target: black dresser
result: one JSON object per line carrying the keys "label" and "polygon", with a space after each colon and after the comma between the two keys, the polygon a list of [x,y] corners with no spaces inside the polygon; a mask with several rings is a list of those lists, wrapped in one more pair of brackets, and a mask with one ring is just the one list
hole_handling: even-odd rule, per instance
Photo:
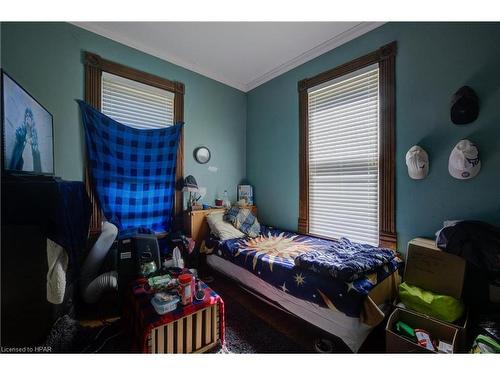
{"label": "black dresser", "polygon": [[[73,314],[75,292],[77,288],[77,277],[81,259],[85,251],[91,211],[91,207],[83,182],[65,181],[58,178],[30,176],[2,176],[1,285],[1,345],[11,347],[35,346],[43,343],[54,321],[63,314]],[[48,302],[46,296],[46,284],[48,268],[46,246],[47,237],[64,247],[68,254],[69,260],[66,278],[67,283],[63,304],[55,305]]]}

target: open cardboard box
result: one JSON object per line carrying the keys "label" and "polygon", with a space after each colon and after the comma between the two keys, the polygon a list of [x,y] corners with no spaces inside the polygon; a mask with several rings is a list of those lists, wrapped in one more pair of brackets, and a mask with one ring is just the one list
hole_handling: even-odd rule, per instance
{"label": "open cardboard box", "polygon": [[453,353],[456,353],[458,349],[458,329],[448,324],[426,316],[404,309],[396,308],[389,317],[386,327],[386,352],[391,353],[436,353],[417,344],[409,339],[402,336],[395,331],[395,323],[400,320],[413,327],[422,329],[428,332],[431,336],[432,340],[440,340],[448,343],[453,346]]}
{"label": "open cardboard box", "polygon": [[[448,295],[460,299],[462,295],[463,286],[465,275],[466,263],[464,259],[456,255],[444,252],[437,247],[432,239],[416,238],[408,242],[407,258],[406,261],[403,281],[407,283],[438,294]],[[457,343],[458,347],[464,344],[468,320],[468,310],[466,310],[464,316],[457,321],[452,323],[440,321],[457,329],[458,331],[458,338]],[[435,320],[440,320],[406,308],[401,308],[415,314]],[[400,302],[398,297],[394,303],[396,305]]]}

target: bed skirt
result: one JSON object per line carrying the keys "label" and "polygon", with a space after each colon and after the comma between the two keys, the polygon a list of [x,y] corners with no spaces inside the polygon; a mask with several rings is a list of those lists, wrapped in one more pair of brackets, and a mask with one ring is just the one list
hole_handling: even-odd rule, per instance
{"label": "bed skirt", "polygon": [[210,267],[260,294],[292,314],[318,327],[323,330],[340,338],[353,352],[357,352],[369,334],[377,324],[382,322],[394,298],[399,282],[399,278],[396,272],[375,287],[366,298],[360,318],[350,317],[339,311],[319,306],[311,302],[300,299],[272,286],[249,271],[216,255],[207,255],[207,262]]}

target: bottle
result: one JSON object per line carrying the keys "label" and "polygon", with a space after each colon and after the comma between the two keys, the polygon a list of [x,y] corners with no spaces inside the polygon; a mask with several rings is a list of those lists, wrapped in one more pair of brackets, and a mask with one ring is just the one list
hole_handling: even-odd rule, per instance
{"label": "bottle", "polygon": [[179,293],[181,297],[181,304],[183,305],[187,305],[193,302],[194,284],[194,280],[191,274],[182,274],[178,276],[179,288]]}
{"label": "bottle", "polygon": [[224,190],[224,205],[226,208],[230,208],[231,206],[228,196],[227,190]]}

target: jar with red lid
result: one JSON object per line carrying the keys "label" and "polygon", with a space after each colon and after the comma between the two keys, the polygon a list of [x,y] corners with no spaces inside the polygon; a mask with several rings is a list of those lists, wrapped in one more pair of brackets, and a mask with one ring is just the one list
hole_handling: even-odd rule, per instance
{"label": "jar with red lid", "polygon": [[194,279],[192,275],[190,274],[182,274],[178,276],[179,286],[179,292],[181,299],[181,304],[183,305],[187,305],[193,302],[194,284]]}

